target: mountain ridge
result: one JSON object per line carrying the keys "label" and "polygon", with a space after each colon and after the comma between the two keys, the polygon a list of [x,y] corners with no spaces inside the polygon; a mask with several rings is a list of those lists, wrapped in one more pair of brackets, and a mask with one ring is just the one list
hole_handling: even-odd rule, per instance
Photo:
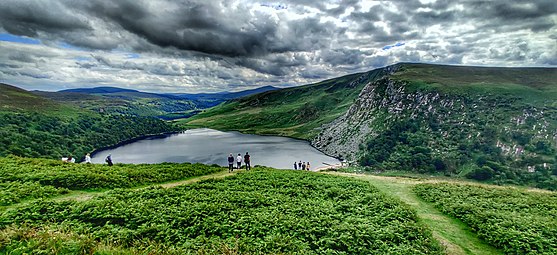
{"label": "mountain ridge", "polygon": [[[424,173],[435,172],[500,183],[526,184],[542,188],[557,188],[557,68],[511,68],[454,66],[410,63],[400,63],[367,72],[329,80],[319,83],[265,93],[230,102],[208,110],[186,121],[186,125],[263,134],[278,134],[309,140],[314,146],[327,154],[348,160],[371,171],[407,170]],[[344,100],[339,101],[340,92]]]}

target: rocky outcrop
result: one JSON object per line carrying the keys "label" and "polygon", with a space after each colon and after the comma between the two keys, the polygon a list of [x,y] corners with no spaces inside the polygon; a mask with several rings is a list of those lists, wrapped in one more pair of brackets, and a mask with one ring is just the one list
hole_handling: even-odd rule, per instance
{"label": "rocky outcrop", "polygon": [[444,139],[453,141],[478,139],[488,126],[496,129],[497,139],[496,146],[500,148],[503,154],[518,157],[524,154],[524,146],[519,140],[521,135],[528,136],[528,143],[532,144],[536,141],[548,141],[552,143],[557,142],[557,133],[554,120],[556,116],[546,109],[541,109],[525,104],[515,104],[516,98],[491,94],[472,95],[429,87],[420,88],[405,81],[394,78],[393,74],[400,70],[400,66],[395,65],[382,70],[380,78],[369,80],[347,112],[330,123],[324,125],[319,135],[312,140],[312,145],[327,154],[351,161],[357,160],[364,149],[363,147],[370,138],[378,135],[396,121],[403,120],[415,121],[423,131],[431,135],[431,143],[424,145],[433,148],[434,153],[440,155],[458,150],[458,142],[444,143]]}

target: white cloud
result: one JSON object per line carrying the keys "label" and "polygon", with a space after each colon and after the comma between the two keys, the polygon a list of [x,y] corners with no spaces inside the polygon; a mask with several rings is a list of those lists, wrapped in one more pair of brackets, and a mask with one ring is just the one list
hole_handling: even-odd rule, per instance
{"label": "white cloud", "polygon": [[[266,85],[285,86],[298,85],[355,72],[363,71],[402,61],[459,64],[510,66],[553,66],[557,64],[556,36],[557,8],[552,0],[534,0],[525,5],[521,2],[475,1],[454,2],[448,1],[380,1],[346,0],[315,1],[305,0],[263,1],[188,0],[180,1],[160,0],[148,1],[122,0],[70,1],[66,0],[32,1],[7,0],[0,2],[0,81],[29,89],[54,90],[73,87],[112,86],[132,88],[149,91],[192,92],[237,90]],[[33,45],[3,40],[1,33],[39,39],[43,44]],[[396,45],[403,44],[383,51],[383,47]]]}

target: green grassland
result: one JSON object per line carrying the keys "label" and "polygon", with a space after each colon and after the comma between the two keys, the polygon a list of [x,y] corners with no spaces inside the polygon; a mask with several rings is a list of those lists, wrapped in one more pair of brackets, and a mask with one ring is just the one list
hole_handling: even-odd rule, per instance
{"label": "green grassland", "polygon": [[235,130],[248,133],[280,135],[304,139],[310,139],[319,133],[321,125],[328,123],[342,114],[348,109],[367,82],[373,81],[380,75],[381,69],[373,72],[350,75],[309,85],[267,92],[228,102],[207,110],[191,118],[178,122],[185,127],[208,127],[223,130]]}
{"label": "green grassland", "polygon": [[556,107],[557,94],[557,69],[553,68],[511,68],[489,67],[459,66],[450,66],[419,64],[403,64],[401,69],[392,75],[391,79],[401,81],[410,82],[409,89],[414,91],[427,90],[461,96],[474,97],[499,97],[511,99],[513,103],[519,103],[524,105]]}
{"label": "green grassland", "polygon": [[[133,249],[146,250],[157,246],[184,254],[200,252],[204,254],[222,254],[224,250],[236,251],[232,254],[442,254],[442,250],[425,225],[420,223],[414,210],[397,200],[383,194],[366,182],[352,179],[305,172],[258,169],[219,180],[211,180],[169,189],[149,188],[132,192],[125,190],[115,190],[87,201],[43,201],[4,211],[0,216],[0,231],[5,236],[0,248],[0,252],[11,252],[17,250],[36,252],[41,248],[33,245],[40,242],[41,235],[16,236],[18,231],[33,229],[44,234],[45,229],[66,229],[58,232],[71,240],[71,236],[85,236],[84,240],[112,244],[112,251]],[[94,253],[93,249],[82,253]]]}
{"label": "green grassland", "polygon": [[28,199],[49,197],[67,193],[71,190],[97,190],[115,188],[126,188],[181,179],[214,173],[224,170],[220,167],[186,163],[163,163],[154,165],[148,164],[131,165],[127,164],[117,164],[111,167],[106,165],[65,163],[59,160],[53,160],[10,157],[0,157],[0,206],[4,206],[17,203]]}
{"label": "green grassland", "polygon": [[460,219],[471,227],[483,239],[494,246],[500,248],[507,254],[557,254],[557,219],[557,194],[548,192],[527,192],[512,188],[497,188],[484,186],[447,183],[437,183],[435,184],[420,184],[414,187],[414,191],[424,200],[432,203],[444,213]]}

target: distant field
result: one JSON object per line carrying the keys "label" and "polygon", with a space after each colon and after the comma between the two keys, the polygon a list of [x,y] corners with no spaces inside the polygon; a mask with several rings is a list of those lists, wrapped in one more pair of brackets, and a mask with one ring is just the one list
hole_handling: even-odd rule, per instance
{"label": "distant field", "polygon": [[268,170],[259,170],[243,173],[221,180],[211,180],[170,189],[150,188],[131,192],[127,190],[116,190],[99,197],[86,201],[41,202],[6,211],[0,214],[0,235],[8,245],[0,243],[0,252],[9,253],[17,250],[32,253],[47,249],[85,254],[97,252],[124,254],[190,254],[195,253],[200,254],[442,254],[442,250],[427,228],[418,219],[414,210],[398,201],[383,194],[366,182],[347,178],[303,172]]}
{"label": "distant field", "polygon": [[434,203],[437,208],[447,214],[460,219],[474,230],[480,238],[484,239],[493,246],[500,248],[507,254],[557,254],[557,192],[530,192],[522,191],[511,188],[502,188],[457,184],[439,183],[437,184],[418,184],[414,189],[418,196],[429,202]]}

